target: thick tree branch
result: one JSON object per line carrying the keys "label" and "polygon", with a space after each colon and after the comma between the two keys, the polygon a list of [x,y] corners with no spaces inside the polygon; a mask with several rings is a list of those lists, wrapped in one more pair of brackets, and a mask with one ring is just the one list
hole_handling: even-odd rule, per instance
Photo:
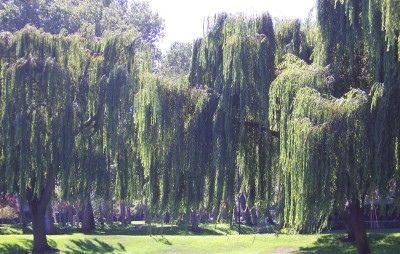
{"label": "thick tree branch", "polygon": [[257,122],[249,121],[245,121],[244,124],[246,127],[254,129],[262,129],[260,130],[266,132],[268,131],[271,135],[272,137],[279,138],[279,132],[269,129],[267,129],[267,127],[263,125],[259,126],[261,125]]}
{"label": "thick tree branch", "polygon": [[73,135],[75,136],[79,134],[83,131],[88,128],[94,128],[97,120],[97,114],[91,117],[87,120],[80,126],[75,130],[74,129]]}

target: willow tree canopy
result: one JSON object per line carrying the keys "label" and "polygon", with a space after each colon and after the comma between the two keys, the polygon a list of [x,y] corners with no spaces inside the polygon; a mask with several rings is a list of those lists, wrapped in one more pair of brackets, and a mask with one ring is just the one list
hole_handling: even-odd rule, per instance
{"label": "willow tree canopy", "polygon": [[[231,209],[234,204],[234,194],[242,190],[249,194],[249,206],[253,205],[257,196],[261,200],[266,200],[267,196],[271,190],[272,179],[269,171],[271,162],[268,146],[271,141],[267,112],[268,108],[268,94],[269,86],[274,77],[275,39],[272,21],[270,15],[265,15],[252,19],[248,19],[242,16],[228,16],[223,14],[216,17],[212,24],[208,28],[207,36],[195,42],[189,79],[190,87],[207,87],[213,90],[219,97],[218,107],[213,117],[214,166],[216,173],[216,201]],[[220,204],[216,204],[217,209]]]}
{"label": "willow tree canopy", "polygon": [[282,204],[283,209],[282,218],[283,226],[299,232],[314,232],[322,229],[327,225],[328,217],[335,211],[343,210],[346,203],[354,197],[364,201],[367,194],[372,198],[377,198],[376,193],[384,197],[388,191],[388,182],[395,176],[396,172],[394,167],[382,169],[385,148],[381,144],[387,138],[382,122],[382,106],[384,89],[382,85],[376,83],[369,94],[359,89],[352,89],[340,98],[336,98],[331,95],[333,81],[329,69],[313,65],[309,65],[292,55],[287,55],[285,60],[280,66],[281,72],[271,85],[270,94],[270,125],[280,133],[279,163],[281,168]]}
{"label": "willow tree canopy", "polygon": [[[12,35],[5,33],[1,34],[0,74],[1,144],[2,164],[1,171],[9,191],[18,191],[23,194],[28,191],[38,198],[43,194],[42,190],[58,184],[65,190],[69,191],[71,182],[81,182],[86,178],[87,184],[102,177],[101,170],[106,168],[106,154],[113,160],[120,160],[117,155],[120,148],[125,154],[126,146],[117,146],[125,136],[131,136],[133,126],[130,115],[136,78],[138,74],[135,56],[137,46],[133,36],[107,37],[99,41],[88,41],[77,36],[53,36],[29,27]],[[129,139],[123,139],[124,144],[129,145]],[[121,166],[119,170],[126,168]]]}

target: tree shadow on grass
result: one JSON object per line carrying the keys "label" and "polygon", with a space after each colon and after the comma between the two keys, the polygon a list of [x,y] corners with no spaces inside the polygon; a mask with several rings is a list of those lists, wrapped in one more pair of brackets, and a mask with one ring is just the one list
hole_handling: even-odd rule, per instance
{"label": "tree shadow on grass", "polygon": [[355,246],[351,243],[343,242],[338,238],[342,237],[342,235],[338,235],[334,234],[336,235],[323,235],[319,238],[317,240],[312,246],[305,247],[301,247],[299,251],[296,253],[306,254],[304,253],[308,253],[329,254],[334,253],[338,254],[343,253],[354,253],[355,249]]}
{"label": "tree shadow on grass", "polygon": [[71,240],[72,245],[66,245],[67,253],[106,253],[123,252],[125,251],[125,247],[120,243],[117,244],[117,246],[113,246],[102,241],[96,238],[92,239],[78,240]]}
{"label": "tree shadow on grass", "polygon": [[372,252],[375,253],[396,254],[400,253],[400,237],[397,237],[393,235],[389,234],[379,233],[381,234],[370,234],[369,237],[372,247]]}
{"label": "tree shadow on grass", "polygon": [[[332,235],[326,234],[328,235],[322,235],[312,246],[306,247],[301,247],[299,251],[295,253],[302,254],[308,253],[329,254],[333,253],[342,254],[357,253],[355,243],[344,242],[339,239],[345,235],[336,234]],[[400,238],[395,236],[383,233],[373,233],[369,235],[370,245],[373,253],[396,254],[400,253]]]}
{"label": "tree shadow on grass", "polygon": [[[0,244],[0,253],[4,253],[21,254],[30,253],[33,245],[33,241],[31,240],[26,240],[22,239],[20,240],[19,240],[15,243],[6,243]],[[57,245],[54,240],[48,239],[47,240],[49,245],[54,249],[51,253],[57,253]]]}
{"label": "tree shadow on grass", "polygon": [[0,226],[0,235],[20,234],[22,234],[22,226],[19,225],[21,224],[3,224],[1,225]]}
{"label": "tree shadow on grass", "polygon": [[19,244],[11,244],[5,243],[0,245],[0,253],[9,253],[22,254],[27,253],[27,252],[29,248],[27,248]]}
{"label": "tree shadow on grass", "polygon": [[154,225],[130,225],[128,226],[115,226],[117,227],[112,226],[106,229],[93,232],[93,235],[223,235],[223,233],[217,231],[212,229],[206,228],[199,228],[199,230],[195,232],[190,231],[184,226],[169,225],[165,225],[161,227]]}
{"label": "tree shadow on grass", "polygon": [[172,244],[165,236],[155,237],[156,236],[151,236],[155,241],[163,244],[171,246]]}

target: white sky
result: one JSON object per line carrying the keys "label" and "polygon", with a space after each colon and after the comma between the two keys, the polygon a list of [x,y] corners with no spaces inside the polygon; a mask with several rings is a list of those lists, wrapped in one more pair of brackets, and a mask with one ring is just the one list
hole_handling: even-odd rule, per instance
{"label": "white sky", "polygon": [[172,42],[177,41],[192,42],[195,38],[203,36],[203,22],[208,16],[212,16],[216,13],[222,12],[235,13],[241,12],[251,16],[258,13],[269,12],[275,18],[306,18],[311,10],[315,5],[316,0],[148,0],[152,9],[158,12],[165,21],[164,39],[160,42],[160,46],[163,51],[167,50]]}

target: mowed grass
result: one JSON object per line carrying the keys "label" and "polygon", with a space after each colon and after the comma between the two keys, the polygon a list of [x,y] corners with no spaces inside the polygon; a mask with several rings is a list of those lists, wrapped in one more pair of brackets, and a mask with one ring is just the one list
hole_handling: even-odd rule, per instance
{"label": "mowed grass", "polygon": [[[192,254],[233,253],[241,254],[260,253],[274,253],[278,254],[291,253],[356,253],[355,245],[349,243],[344,243],[337,239],[343,236],[342,232],[326,234],[304,235],[269,234],[252,234],[238,235],[236,231],[229,231],[227,225],[209,226],[202,226],[203,231],[196,235],[186,232],[176,230],[168,231],[168,227],[163,229],[166,234],[143,235],[139,235],[141,229],[137,225],[123,229],[115,227],[99,231],[92,235],[86,235],[79,233],[74,233],[48,236],[49,243],[63,253],[136,253],[140,254],[163,253],[170,254],[175,253]],[[370,235],[373,253],[396,254],[400,253],[400,230],[372,231]],[[10,234],[0,236],[0,253],[24,253],[32,247],[32,235]],[[172,235],[172,232],[185,235]],[[215,232],[210,235],[205,235],[211,232]]]}

